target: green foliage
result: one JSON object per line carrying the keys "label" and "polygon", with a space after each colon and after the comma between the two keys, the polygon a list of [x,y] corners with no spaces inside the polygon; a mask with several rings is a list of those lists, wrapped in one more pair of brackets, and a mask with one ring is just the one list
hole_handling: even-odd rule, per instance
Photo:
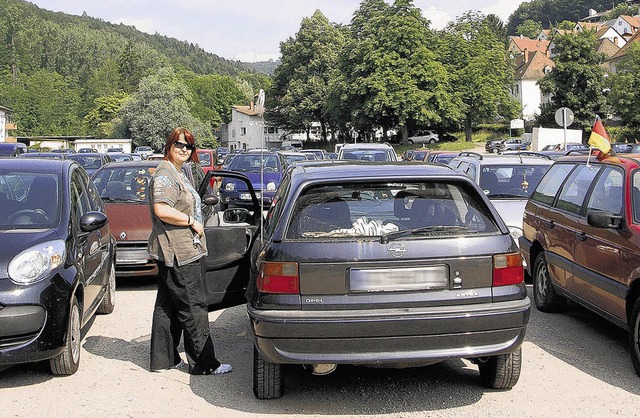
{"label": "green foliage", "polygon": [[125,92],[117,92],[111,95],[99,97],[94,100],[95,105],[84,118],[87,125],[92,134],[100,138],[108,138],[113,136],[116,128],[115,123],[117,116],[128,96]]}
{"label": "green foliage", "polygon": [[603,21],[616,19],[622,15],[633,16],[637,15],[639,11],[639,7],[636,5],[631,5],[623,3],[619,3],[614,9],[612,9],[609,13],[605,14],[602,18]]}
{"label": "green foliage", "polygon": [[438,54],[447,66],[448,70],[452,77],[458,99],[462,103],[460,107],[462,114],[461,122],[467,133],[467,140],[471,141],[472,129],[480,123],[502,118],[509,119],[516,116],[520,110],[520,106],[509,92],[513,82],[513,70],[502,40],[497,37],[483,16],[475,12],[468,12],[447,27],[439,38]]}
{"label": "green foliage", "polygon": [[18,135],[83,135],[85,131],[82,121],[80,109],[81,100],[76,89],[72,88],[67,81],[59,74],[45,69],[41,69],[29,75],[20,76],[15,79],[0,78],[0,102],[13,109],[15,119],[21,121],[18,125]]}
{"label": "green foliage", "polygon": [[541,23],[534,21],[530,19],[527,19],[518,26],[515,30],[517,35],[521,35],[525,37],[535,39],[539,35],[543,28]]}
{"label": "green foliage", "polygon": [[640,88],[640,45],[636,43],[630,45],[626,55],[616,67],[616,73],[611,75],[607,81],[610,85],[611,92],[608,98],[614,112],[621,117],[624,124],[639,133],[640,129],[640,97],[637,93]]}
{"label": "green foliage", "polygon": [[304,18],[296,36],[281,43],[282,63],[275,71],[273,83],[268,93],[269,108],[273,110],[266,115],[268,122],[290,129],[303,129],[315,121],[319,121],[323,129],[323,137],[326,137],[326,127],[329,117],[329,113],[326,99],[329,93],[329,82],[335,74],[338,54],[343,42],[343,33],[326,18],[320,11],[316,10],[311,18]]}
{"label": "green foliage", "polygon": [[131,138],[136,145],[149,145],[156,149],[161,149],[171,131],[178,126],[186,127],[193,132],[199,146],[204,143],[210,144],[214,139],[210,128],[206,126],[190,113],[188,104],[191,100],[191,93],[186,85],[179,79],[171,68],[162,68],[156,73],[142,79],[136,92],[132,94],[130,99],[125,102],[120,112],[121,123],[117,132],[124,137]]}
{"label": "green foliage", "polygon": [[507,31],[509,35],[517,35],[517,29],[524,21],[529,20],[536,22],[540,22],[545,30],[553,27],[557,27],[559,22],[566,21],[576,22],[585,17],[589,9],[593,9],[599,11],[605,11],[616,5],[625,3],[625,0],[533,0],[521,2],[520,6],[513,12],[509,19],[507,26]]}
{"label": "green foliage", "polygon": [[556,48],[555,67],[551,72],[538,82],[543,93],[551,96],[550,102],[542,107],[538,122],[543,126],[555,126],[555,111],[562,107],[567,107],[573,111],[575,119],[572,127],[580,129],[591,128],[596,115],[603,115],[607,114],[606,99],[604,92],[604,70],[600,65],[604,59],[603,55],[596,52],[596,41],[595,33],[591,31],[585,31],[576,33],[569,33],[555,37]]}
{"label": "green foliage", "polygon": [[[15,108],[20,135],[52,135],[64,131],[71,135],[84,134],[83,120],[90,132],[103,136],[114,126],[114,120],[106,120],[104,110],[112,105],[107,103],[121,91],[134,94],[143,78],[166,66],[200,75],[209,74],[227,75],[237,82],[237,89],[247,93],[269,85],[268,76],[256,74],[251,68],[240,63],[226,60],[204,51],[196,45],[159,35],[149,35],[138,31],[132,26],[116,25],[85,16],[81,17],[47,11],[23,0],[0,0],[0,85],[7,86],[0,94],[1,104]],[[50,99],[49,83],[60,84],[60,79],[62,84],[57,95],[60,101],[46,101]],[[58,107],[55,120],[50,120],[47,102]],[[196,103],[194,112],[208,115],[218,110],[197,108],[203,103]],[[40,81],[46,82],[42,92],[38,83]],[[48,74],[45,80],[40,80],[43,74]],[[28,101],[39,104],[27,106]],[[205,117],[207,124],[212,125],[209,118]],[[227,105],[215,103],[217,108]],[[216,93],[205,92],[207,97]],[[27,92],[34,97],[25,98]]]}

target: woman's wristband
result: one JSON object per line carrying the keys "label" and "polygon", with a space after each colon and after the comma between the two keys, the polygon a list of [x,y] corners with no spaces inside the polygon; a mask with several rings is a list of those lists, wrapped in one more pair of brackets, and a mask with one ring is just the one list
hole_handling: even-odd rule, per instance
{"label": "woman's wristband", "polygon": [[187,222],[187,226],[191,226],[193,225],[193,221],[192,223],[190,215],[186,215],[188,216]]}

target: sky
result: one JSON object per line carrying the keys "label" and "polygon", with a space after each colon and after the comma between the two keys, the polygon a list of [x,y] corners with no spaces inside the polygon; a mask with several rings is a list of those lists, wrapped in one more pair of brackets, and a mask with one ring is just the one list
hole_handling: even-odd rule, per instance
{"label": "sky", "polygon": [[[280,43],[295,35],[303,18],[312,16],[315,10],[320,10],[331,22],[348,24],[362,0],[111,0],[107,1],[87,0],[28,0],[43,9],[81,16],[85,11],[89,16],[113,23],[121,23],[135,26],[138,30],[152,34],[159,34],[198,45],[206,51],[226,59],[247,62],[274,60],[280,58]],[[470,10],[478,11],[485,15],[496,14],[505,22],[524,0],[414,0],[414,5],[422,10],[424,16],[431,21],[431,28],[442,29],[448,23]]]}

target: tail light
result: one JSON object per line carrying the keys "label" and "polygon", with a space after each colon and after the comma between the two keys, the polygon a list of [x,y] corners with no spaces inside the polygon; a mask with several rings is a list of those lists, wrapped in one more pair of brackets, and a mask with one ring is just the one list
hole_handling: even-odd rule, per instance
{"label": "tail light", "polygon": [[509,254],[493,255],[493,286],[502,286],[518,284],[524,282],[524,272],[522,258],[519,253],[513,253]]}
{"label": "tail light", "polygon": [[266,293],[299,294],[299,286],[298,263],[294,262],[263,262],[260,266],[256,284],[258,291]]}

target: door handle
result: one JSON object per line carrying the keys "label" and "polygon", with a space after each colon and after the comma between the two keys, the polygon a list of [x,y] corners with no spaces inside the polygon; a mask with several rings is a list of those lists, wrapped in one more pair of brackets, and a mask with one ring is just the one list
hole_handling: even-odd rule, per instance
{"label": "door handle", "polygon": [[586,239],[586,234],[583,232],[580,232],[576,233],[576,238],[581,241],[585,241]]}
{"label": "door handle", "polygon": [[549,221],[545,220],[544,222],[543,220],[543,224],[548,228],[552,228],[554,227],[554,223],[553,221]]}

